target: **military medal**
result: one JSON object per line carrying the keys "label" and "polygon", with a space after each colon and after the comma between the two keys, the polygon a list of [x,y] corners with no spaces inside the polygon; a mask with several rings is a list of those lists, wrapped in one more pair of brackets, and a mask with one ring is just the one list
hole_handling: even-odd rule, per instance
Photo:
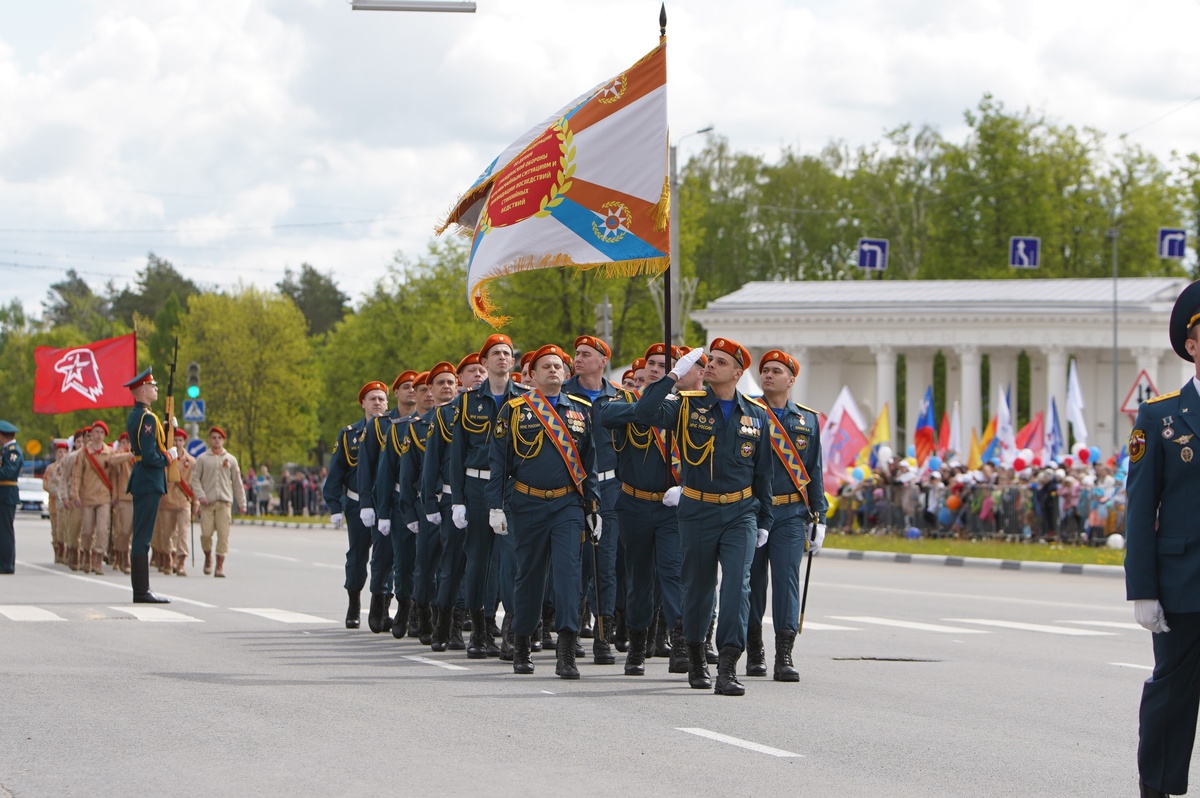
{"label": "military medal", "polygon": [[1164,428],[1161,434],[1164,439],[1169,440],[1174,436],[1175,432],[1171,426],[1173,419],[1170,415],[1163,419]]}
{"label": "military medal", "polygon": [[1193,455],[1193,450],[1188,446],[1184,446],[1181,450],[1181,457],[1183,462],[1188,463],[1192,461]]}

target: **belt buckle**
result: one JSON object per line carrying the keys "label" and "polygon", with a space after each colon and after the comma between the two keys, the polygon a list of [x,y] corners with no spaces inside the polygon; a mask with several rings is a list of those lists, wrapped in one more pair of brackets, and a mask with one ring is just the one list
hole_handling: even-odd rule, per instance
{"label": "belt buckle", "polygon": [[718,497],[718,503],[722,505],[727,504],[729,499],[728,494],[720,494]]}
{"label": "belt buckle", "polygon": [[548,500],[552,498],[552,490],[546,488],[542,493],[542,498]]}

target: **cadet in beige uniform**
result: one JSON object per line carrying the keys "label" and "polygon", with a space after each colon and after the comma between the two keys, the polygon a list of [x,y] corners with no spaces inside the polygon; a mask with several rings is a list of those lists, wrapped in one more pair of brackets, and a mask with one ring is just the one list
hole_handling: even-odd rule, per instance
{"label": "cadet in beige uniform", "polygon": [[68,443],[58,441],[55,445],[55,462],[48,465],[43,474],[43,489],[48,493],[48,510],[50,518],[52,542],[55,563],[65,563],[65,548],[62,542],[59,520],[60,501],[57,496],[57,473],[61,468],[61,463],[67,454],[68,450]]}
{"label": "cadet in beige uniform", "polygon": [[[168,482],[167,492],[160,501],[156,525],[161,528],[164,550],[172,561],[169,572],[186,577],[186,562],[189,552],[189,523],[193,514],[199,510],[199,504],[196,500],[190,482],[196,459],[186,451],[187,432],[181,429],[175,429],[174,440],[181,480],[176,483]],[[159,534],[159,527],[154,531]]]}
{"label": "cadet in beige uniform", "polygon": [[61,462],[59,470],[56,474],[56,493],[60,502],[60,510],[64,511],[60,521],[65,552],[66,563],[71,570],[76,571],[80,568],[79,545],[81,514],[80,509],[71,496],[71,486],[75,462],[78,458],[88,431],[81,429],[74,433],[71,449]]}
{"label": "cadet in beige uniform", "polygon": [[[226,435],[220,427],[213,426],[208,437],[209,450],[197,458],[190,482],[194,493],[201,506],[200,512],[202,536],[202,548],[205,554],[204,573],[224,578],[223,566],[228,550],[228,541],[231,517],[231,502],[236,501],[240,513],[246,513],[246,499],[239,466],[235,457],[224,449]],[[212,569],[212,539],[214,528],[217,534],[216,563],[215,574]]]}
{"label": "cadet in beige uniform", "polygon": [[[102,558],[107,550],[111,525],[111,514],[117,499],[117,491],[109,463],[117,456],[104,440],[108,433],[107,423],[98,420],[91,428],[88,441],[81,450],[74,463],[71,487],[71,498],[81,509],[80,556],[82,571],[103,574]],[[125,457],[132,460],[132,454]]]}
{"label": "cadet in beige uniform", "polygon": [[[133,460],[122,459],[112,464],[114,481],[118,494],[118,498],[113,519],[113,527],[111,535],[114,560],[113,567],[118,568],[125,574],[131,574],[130,553],[133,530],[133,506],[132,495],[126,491],[133,468]],[[114,445],[114,449],[119,453],[130,453],[129,433],[122,431]]]}

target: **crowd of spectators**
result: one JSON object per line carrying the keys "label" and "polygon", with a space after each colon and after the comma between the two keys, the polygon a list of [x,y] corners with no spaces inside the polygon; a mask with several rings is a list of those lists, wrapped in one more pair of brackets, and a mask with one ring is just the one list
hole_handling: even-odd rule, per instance
{"label": "crowd of spectators", "polygon": [[263,463],[256,472],[252,469],[247,470],[243,476],[243,484],[247,497],[247,513],[253,515],[317,516],[329,513],[320,490],[327,472],[325,468],[304,468],[292,465],[284,467],[278,480],[274,479],[268,466]]}

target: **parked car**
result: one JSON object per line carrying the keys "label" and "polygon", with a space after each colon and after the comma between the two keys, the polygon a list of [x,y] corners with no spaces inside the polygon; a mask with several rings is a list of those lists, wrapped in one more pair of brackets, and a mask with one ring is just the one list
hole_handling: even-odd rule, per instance
{"label": "parked car", "polygon": [[41,479],[33,477],[18,477],[19,501],[18,512],[24,514],[39,514],[42,519],[49,519],[49,494],[43,487]]}

